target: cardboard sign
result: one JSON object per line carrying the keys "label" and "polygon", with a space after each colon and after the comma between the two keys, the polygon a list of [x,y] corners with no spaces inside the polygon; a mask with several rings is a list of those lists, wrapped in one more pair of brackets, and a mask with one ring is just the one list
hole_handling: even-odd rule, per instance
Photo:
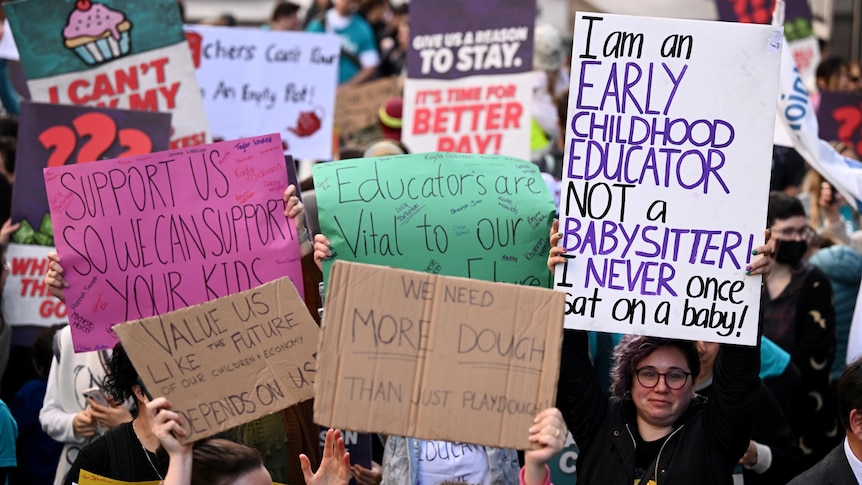
{"label": "cardboard sign", "polygon": [[160,316],[123,324],[114,327],[146,388],[154,396],[165,396],[171,401],[173,410],[181,415],[187,435],[183,441],[195,441],[281,410],[299,402],[312,398],[319,330],[289,278],[282,278],[250,290]]}
{"label": "cardboard sign", "polygon": [[851,93],[843,93],[828,91],[821,92],[820,108],[816,115],[819,125],[819,137],[826,141],[838,140],[855,150],[857,154],[862,152],[862,95]]}
{"label": "cardboard sign", "polygon": [[262,133],[278,132],[287,146],[286,150],[295,157],[328,160],[332,158],[331,143],[337,71],[341,41],[337,35],[270,31],[255,29],[186,25],[185,30],[193,51],[193,56],[212,135],[218,139],[236,139]]}
{"label": "cardboard sign", "polygon": [[76,352],[114,347],[117,340],[110,328],[113,324],[162,314],[255,287],[288,274],[301,292],[302,284],[298,239],[293,222],[285,220],[282,194],[288,182],[279,134],[273,134],[176,151],[169,151],[92,163],[46,168],[44,172],[58,253],[62,256],[69,287],[65,292]]}
{"label": "cardboard sign", "polygon": [[501,154],[529,160],[531,122],[530,105],[532,94],[533,29],[536,13],[535,1],[488,0],[480,2],[464,2],[457,0],[432,2],[418,2],[411,7],[410,20],[411,41],[407,54],[408,77],[404,87],[404,119],[402,140],[416,152],[438,151]]}
{"label": "cardboard sign", "polygon": [[508,448],[530,448],[527,431],[536,413],[554,404],[559,366],[563,294],[546,289],[482,282],[362,264],[339,261],[333,266],[322,329],[314,407],[315,421],[321,425],[361,431]]}
{"label": "cardboard sign", "polygon": [[382,134],[379,125],[379,111],[386,101],[393,97],[401,97],[400,81],[398,77],[389,77],[354,86],[345,86],[338,90],[336,97],[335,117],[334,121],[340,137],[362,144],[361,140],[369,141],[374,138],[381,138]]}
{"label": "cardboard sign", "polygon": [[745,276],[754,248],[762,244],[767,205],[778,72],[782,40],[781,27],[592,14],[580,14],[576,21],[573,74],[566,131],[564,183],[560,223],[563,244],[573,258],[557,268],[554,287],[567,293],[566,327],[752,345],[756,344],[761,278]]}
{"label": "cardboard sign", "polygon": [[120,1],[116,0],[42,0],[17,2],[3,6],[13,31],[33,101],[174,113],[171,149],[202,144],[210,140],[203,104],[194,71],[190,51],[183,32],[177,3],[173,0]]}
{"label": "cardboard sign", "polygon": [[[390,266],[438,274],[545,287],[550,287],[550,276],[546,265],[549,232],[555,212],[551,196],[535,165],[524,161],[501,156],[440,153],[429,153],[367,159],[358,159],[315,165],[313,169],[322,232],[330,239],[333,258]],[[324,275],[328,274],[331,261],[325,261]]]}

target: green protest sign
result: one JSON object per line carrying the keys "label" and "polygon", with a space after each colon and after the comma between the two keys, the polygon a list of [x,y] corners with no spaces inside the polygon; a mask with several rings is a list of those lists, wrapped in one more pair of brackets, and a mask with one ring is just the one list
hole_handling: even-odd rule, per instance
{"label": "green protest sign", "polygon": [[452,153],[426,153],[367,159],[355,159],[315,165],[313,169],[321,230],[330,240],[333,257],[324,265],[324,275],[328,275],[332,260],[340,259],[446,275],[535,286],[550,287],[550,275],[546,266],[549,233],[555,212],[554,202],[537,168],[529,162],[507,156]]}

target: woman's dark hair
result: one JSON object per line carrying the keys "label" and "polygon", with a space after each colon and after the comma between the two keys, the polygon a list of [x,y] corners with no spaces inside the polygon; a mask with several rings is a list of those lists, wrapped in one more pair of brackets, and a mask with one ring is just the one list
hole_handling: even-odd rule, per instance
{"label": "woman's dark hair", "polygon": [[788,195],[782,192],[772,191],[769,195],[768,211],[767,218],[767,227],[771,227],[778,219],[786,219],[797,216],[805,217],[805,213],[804,208],[801,202],[798,198]]}
{"label": "woman's dark hair", "polygon": [[683,354],[688,364],[692,381],[700,374],[700,357],[695,342],[689,341],[637,335],[626,335],[620,342],[614,350],[613,363],[611,370],[611,394],[624,399],[630,393],[635,372],[640,362],[656,350],[665,347],[673,347],[679,349]]}
{"label": "woman's dark hair", "polygon": [[263,466],[263,462],[260,453],[255,449],[223,439],[209,439],[196,442],[193,451],[193,460],[191,485],[228,485],[241,476]]}
{"label": "woman's dark hair", "polygon": [[138,375],[121,343],[119,343],[115,346],[108,364],[108,368],[103,383],[106,392],[118,403],[123,402],[132,397],[134,397],[133,386],[138,384]]}

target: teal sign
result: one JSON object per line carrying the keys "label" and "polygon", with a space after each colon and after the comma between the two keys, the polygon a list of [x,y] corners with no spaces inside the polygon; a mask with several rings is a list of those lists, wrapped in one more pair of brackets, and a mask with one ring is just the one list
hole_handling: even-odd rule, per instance
{"label": "teal sign", "polygon": [[367,159],[355,159],[315,165],[313,169],[321,230],[331,240],[333,256],[323,269],[326,275],[333,259],[341,259],[445,275],[550,288],[551,276],[546,265],[549,246],[548,238],[555,211],[554,202],[536,166],[520,159],[496,155],[448,153],[426,153]]}
{"label": "teal sign", "polygon": [[31,80],[86,70],[119,58],[165,47],[185,41],[178,5],[175,0],[145,0],[133,1],[103,0],[98,2],[87,0],[24,0],[4,5],[17,45],[26,77]]}

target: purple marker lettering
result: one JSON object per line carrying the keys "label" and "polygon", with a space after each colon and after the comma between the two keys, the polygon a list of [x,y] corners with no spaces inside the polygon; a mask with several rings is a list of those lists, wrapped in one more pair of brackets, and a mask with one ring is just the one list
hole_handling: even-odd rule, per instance
{"label": "purple marker lettering", "polygon": [[669,67],[663,62],[662,65],[669,77],[674,86],[671,91],[664,109],[662,113],[666,116],[668,113],[674,97],[678,88],[687,69],[687,65],[684,65],[678,77],[675,78]]}

